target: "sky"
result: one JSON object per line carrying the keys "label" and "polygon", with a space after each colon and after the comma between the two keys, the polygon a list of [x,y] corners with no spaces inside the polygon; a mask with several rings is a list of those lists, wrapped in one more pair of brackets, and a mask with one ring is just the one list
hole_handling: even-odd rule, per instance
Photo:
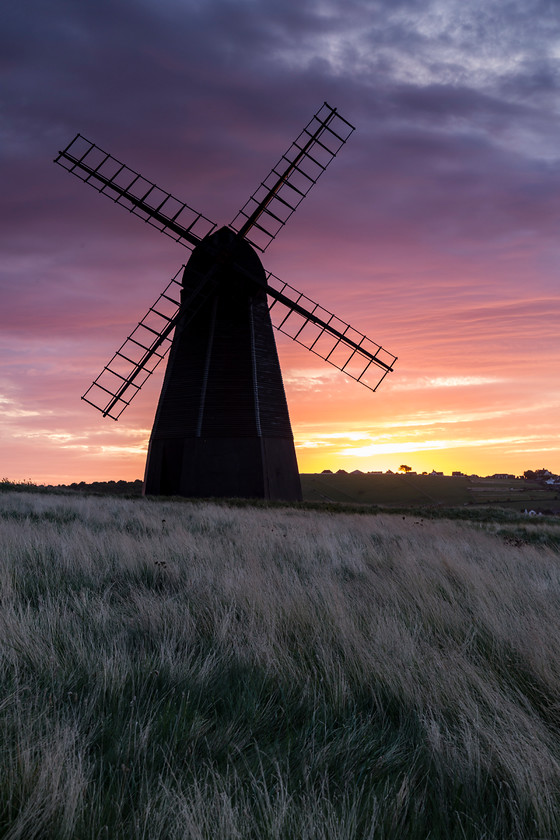
{"label": "sky", "polygon": [[286,337],[276,334],[301,472],[398,469],[403,462],[415,470],[489,474],[545,467],[560,474],[560,104],[560,17],[557,3],[539,0],[185,0],[7,0],[0,13],[0,359],[0,477],[51,484],[141,478],[164,367],[160,366],[117,423],[105,417],[79,398],[186,259],[188,251],[52,164],[57,153],[79,132],[220,225],[229,222],[324,101],[337,108],[357,129],[264,255],[264,266],[398,357],[394,370],[373,394]]}

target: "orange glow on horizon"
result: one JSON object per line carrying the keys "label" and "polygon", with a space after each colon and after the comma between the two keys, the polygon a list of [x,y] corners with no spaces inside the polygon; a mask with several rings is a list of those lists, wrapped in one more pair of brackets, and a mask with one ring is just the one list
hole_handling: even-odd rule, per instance
{"label": "orange glow on horizon", "polygon": [[[396,471],[402,462],[418,473],[435,470],[449,474],[456,469],[467,474],[489,475],[503,472],[519,475],[525,470],[543,467],[560,474],[560,458],[555,420],[559,407],[553,395],[540,395],[540,401],[511,406],[510,384],[499,376],[463,374],[422,377],[417,381],[407,375],[388,377],[375,394],[367,390],[326,365],[303,368],[300,357],[292,369],[283,361],[300,473],[318,473],[324,470]],[[49,428],[48,419],[37,411],[22,409],[15,400],[3,399],[4,417],[12,415],[12,444],[1,443],[2,474],[13,481],[29,480],[39,484],[66,484],[82,481],[134,480],[142,477],[154,408],[161,383],[162,370],[159,381],[154,378],[118,423],[105,419],[83,403],[73,408],[65,429]],[[19,456],[25,446],[25,462]],[[27,433],[20,428],[27,423]]]}

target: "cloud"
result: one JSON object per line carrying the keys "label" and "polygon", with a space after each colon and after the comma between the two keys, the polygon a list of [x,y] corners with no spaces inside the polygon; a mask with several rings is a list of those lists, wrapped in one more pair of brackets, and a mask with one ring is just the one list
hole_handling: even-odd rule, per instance
{"label": "cloud", "polygon": [[15,400],[0,394],[0,413],[4,419],[19,419],[27,417],[36,417],[42,413],[35,410],[29,410],[24,408]]}
{"label": "cloud", "polygon": [[425,377],[410,381],[403,380],[394,382],[390,387],[393,391],[417,389],[460,388],[489,385],[505,381],[501,378],[497,377],[470,375],[464,376],[456,375],[458,376]]}
{"label": "cloud", "polygon": [[290,369],[283,377],[285,384],[295,391],[312,391],[321,389],[339,381],[339,371],[326,363],[322,368],[296,369]]}
{"label": "cloud", "polygon": [[514,445],[516,452],[527,441],[539,439],[533,436],[524,437],[510,437],[482,439],[448,439],[425,441],[401,441],[394,443],[375,443],[362,447],[347,447],[338,451],[334,454],[347,457],[370,458],[374,456],[390,454],[401,454],[437,450],[448,450],[461,448],[482,447],[510,446]]}

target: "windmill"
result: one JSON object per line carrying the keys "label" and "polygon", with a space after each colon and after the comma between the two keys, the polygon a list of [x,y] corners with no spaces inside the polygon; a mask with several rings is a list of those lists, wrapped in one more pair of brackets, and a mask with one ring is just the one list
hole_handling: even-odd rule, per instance
{"label": "windmill", "polygon": [[353,132],[353,126],[325,102],[229,225],[218,229],[214,223],[78,134],[54,161],[123,207],[193,251],[191,255],[82,397],[106,416],[117,419],[161,361],[170,353],[149,445],[144,482],[145,494],[203,497],[219,496],[297,500],[302,497],[291,426],[272,326],[374,392],[397,358],[283,281],[263,269],[257,250],[263,253]]}

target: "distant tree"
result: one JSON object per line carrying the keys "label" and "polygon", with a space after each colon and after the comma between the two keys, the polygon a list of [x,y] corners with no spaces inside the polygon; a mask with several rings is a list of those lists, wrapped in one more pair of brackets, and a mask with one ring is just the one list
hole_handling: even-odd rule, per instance
{"label": "distant tree", "polygon": [[543,468],[535,470],[526,470],[523,474],[525,478],[532,479],[545,477],[551,474],[550,470]]}
{"label": "distant tree", "polygon": [[525,479],[531,480],[546,479],[553,475],[550,470],[544,468],[536,470],[528,470],[524,471],[523,475]]}
{"label": "distant tree", "polygon": [[412,468],[409,466],[404,464],[399,467],[399,472],[408,473],[412,471]]}

